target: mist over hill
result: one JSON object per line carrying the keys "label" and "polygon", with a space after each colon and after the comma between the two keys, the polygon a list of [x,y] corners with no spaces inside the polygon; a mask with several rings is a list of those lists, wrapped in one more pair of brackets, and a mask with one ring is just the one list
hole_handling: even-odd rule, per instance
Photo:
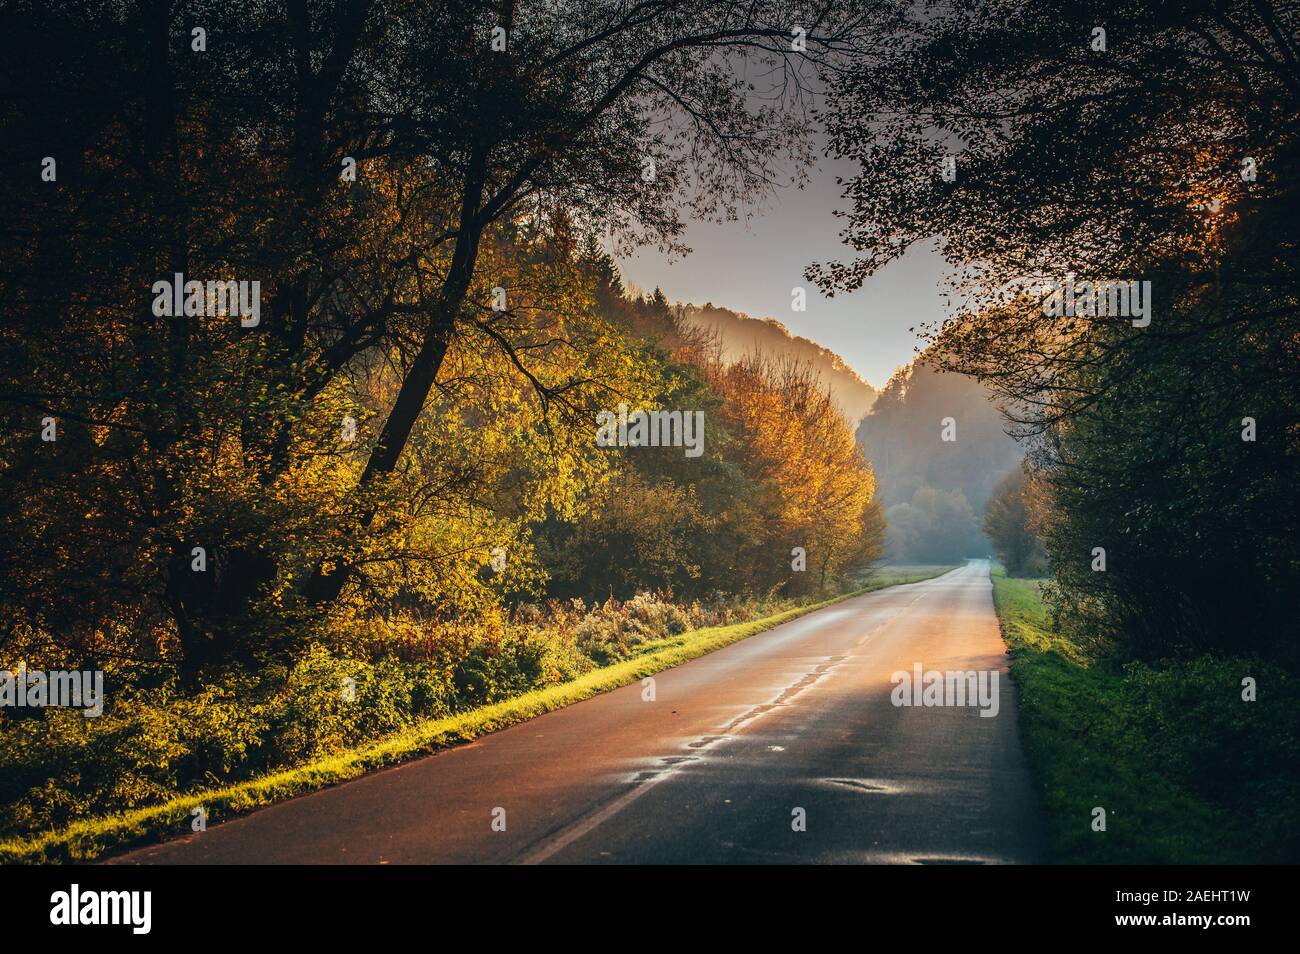
{"label": "mist over hill", "polygon": [[690,325],[717,336],[725,360],[734,361],[757,350],[773,356],[788,356],[810,365],[829,389],[834,399],[850,422],[856,425],[871,408],[879,393],[834,352],[809,339],[793,334],[780,322],[771,318],[761,319],[708,303],[704,305],[683,305],[683,314]]}
{"label": "mist over hill", "polygon": [[[984,508],[998,481],[1020,462],[1024,450],[1004,432],[1004,421],[985,387],[966,375],[936,372],[921,357],[893,375],[858,428],[857,441],[865,456],[873,463],[889,529],[890,554],[894,559],[942,562],[987,554],[988,544],[980,530]],[[951,439],[945,440],[944,420],[952,418]]]}
{"label": "mist over hill", "polygon": [[[887,524],[888,557],[896,562],[945,563],[990,554],[990,544],[981,530],[985,507],[997,483],[1020,464],[1024,450],[1005,433],[1003,419],[984,385],[965,375],[935,371],[924,354],[894,373],[882,389],[876,390],[831,350],[791,332],[775,319],[760,319],[711,304],[669,306],[663,292],[625,297],[620,283],[611,284],[612,310],[626,326],[656,340],[671,341],[676,329],[688,328],[709,337],[728,363],[758,352],[775,359],[789,358],[810,366],[850,422],[856,423],[856,441],[864,457],[872,463]],[[944,437],[944,420],[952,418],[951,440]]]}

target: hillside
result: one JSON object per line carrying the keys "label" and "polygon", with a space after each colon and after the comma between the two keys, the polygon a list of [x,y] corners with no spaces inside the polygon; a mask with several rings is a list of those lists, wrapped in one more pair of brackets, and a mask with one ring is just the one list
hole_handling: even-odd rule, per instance
{"label": "hillside", "polygon": [[806,338],[792,334],[785,326],[775,319],[760,319],[724,308],[709,305],[685,305],[684,314],[690,324],[718,336],[725,360],[734,360],[755,350],[776,356],[789,356],[810,364],[830,390],[846,417],[855,424],[871,409],[878,392],[843,361],[839,355]]}

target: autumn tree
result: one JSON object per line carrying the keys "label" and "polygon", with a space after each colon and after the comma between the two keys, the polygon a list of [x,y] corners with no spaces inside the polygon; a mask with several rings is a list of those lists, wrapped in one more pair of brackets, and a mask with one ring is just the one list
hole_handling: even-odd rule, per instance
{"label": "autumn tree", "polygon": [[[36,512],[9,503],[2,519],[18,541],[6,561],[6,601],[24,625],[74,643],[103,641],[105,633],[151,629],[150,613],[165,615],[190,684],[206,665],[251,652],[275,629],[288,634],[339,610],[342,593],[367,600],[378,576],[411,578],[480,546],[433,547],[414,539],[403,506],[414,480],[500,500],[437,434],[481,427],[504,408],[529,407],[514,455],[548,457],[553,474],[571,473],[574,425],[613,393],[637,393],[614,339],[573,302],[529,288],[549,267],[535,254],[569,230],[679,248],[683,215],[725,217],[778,183],[777,168],[800,170],[808,159],[801,91],[855,48],[863,15],[838,4],[735,4],[649,0],[634,4],[368,0],[274,4],[197,2],[187,4],[9,3],[3,15],[3,161],[15,171],[0,187],[12,254],[0,268],[0,290],[7,307],[0,395],[6,413],[5,499],[40,502]],[[178,273],[190,279],[258,280],[263,300],[258,326],[244,328],[230,316],[154,315],[150,287]],[[767,69],[767,97],[736,70],[743,62]],[[59,442],[44,446],[36,436],[43,417],[59,421]],[[80,594],[85,614],[51,604],[49,593]],[[339,442],[344,417],[362,423],[357,441]],[[204,550],[212,571],[194,571],[196,548]]]}
{"label": "autumn tree", "polygon": [[[756,351],[738,362],[714,361],[708,368],[707,381],[724,399],[720,410],[730,443],[728,456],[758,486],[754,504],[765,527],[755,572],[755,579],[784,582],[794,593],[821,586],[850,568],[866,566],[879,559],[883,541],[883,525],[874,474],[853,440],[852,427],[839,411],[830,392],[806,365],[787,359],[772,359]],[[801,547],[807,559],[806,577],[790,571],[791,553]]]}

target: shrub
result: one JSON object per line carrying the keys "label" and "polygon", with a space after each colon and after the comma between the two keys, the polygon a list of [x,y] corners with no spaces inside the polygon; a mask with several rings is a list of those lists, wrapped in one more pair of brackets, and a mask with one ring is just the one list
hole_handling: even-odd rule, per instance
{"label": "shrub", "polygon": [[[674,604],[671,593],[638,593],[626,602],[613,599],[588,608],[581,599],[520,604],[510,616],[490,612],[473,622],[421,620],[409,615],[388,620],[350,621],[337,643],[305,642],[289,660],[263,664],[257,673],[231,665],[197,693],[181,693],[175,672],[142,666],[112,673],[103,714],[95,719],[69,709],[34,710],[22,719],[0,712],[0,834],[27,833],[58,827],[99,812],[147,806],[178,795],[244,780],[363,744],[432,718],[491,703],[574,678],[592,668],[630,658],[652,643],[696,629],[752,619],[790,606],[773,596],[736,598],[718,594],[685,607]],[[347,678],[355,682],[355,699],[344,698]]]}

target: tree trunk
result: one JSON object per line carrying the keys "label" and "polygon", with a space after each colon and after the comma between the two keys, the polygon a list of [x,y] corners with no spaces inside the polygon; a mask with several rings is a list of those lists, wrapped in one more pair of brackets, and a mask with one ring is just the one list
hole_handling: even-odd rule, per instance
{"label": "tree trunk", "polygon": [[[364,491],[379,478],[394,470],[428,397],[454,335],[456,323],[473,278],[483,226],[478,217],[485,189],[487,150],[485,145],[476,143],[472,150],[463,188],[459,231],[449,271],[431,315],[420,350],[406,374],[396,399],[357,486],[358,493]],[[339,595],[349,570],[345,565],[327,571],[319,563],[303,590],[310,603],[329,603]],[[368,507],[361,517],[360,528],[363,532],[370,527],[376,515],[374,507]]]}

